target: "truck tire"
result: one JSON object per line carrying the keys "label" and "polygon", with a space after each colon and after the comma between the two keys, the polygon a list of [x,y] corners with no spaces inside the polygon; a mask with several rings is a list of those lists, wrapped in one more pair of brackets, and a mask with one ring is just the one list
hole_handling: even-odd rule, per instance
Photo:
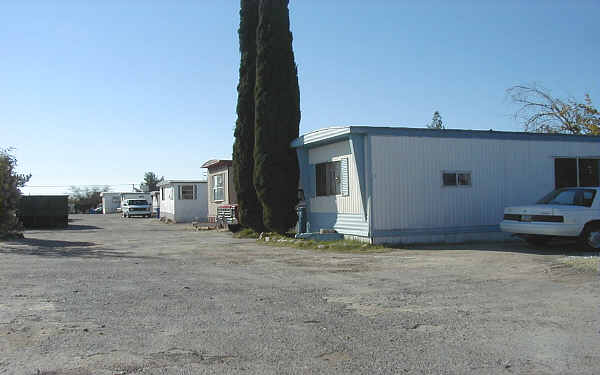
{"label": "truck tire", "polygon": [[600,224],[595,223],[593,224],[588,224],[584,229],[581,235],[580,240],[581,243],[586,250],[600,251]]}

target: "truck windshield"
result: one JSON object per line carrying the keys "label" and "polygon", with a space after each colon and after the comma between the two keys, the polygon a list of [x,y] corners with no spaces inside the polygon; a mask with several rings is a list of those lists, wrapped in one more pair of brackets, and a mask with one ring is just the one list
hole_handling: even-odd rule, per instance
{"label": "truck windshield", "polygon": [[597,191],[593,189],[559,189],[550,193],[537,202],[537,204],[567,205],[590,207],[592,204]]}
{"label": "truck windshield", "polygon": [[148,202],[145,200],[128,200],[128,205],[148,205]]}

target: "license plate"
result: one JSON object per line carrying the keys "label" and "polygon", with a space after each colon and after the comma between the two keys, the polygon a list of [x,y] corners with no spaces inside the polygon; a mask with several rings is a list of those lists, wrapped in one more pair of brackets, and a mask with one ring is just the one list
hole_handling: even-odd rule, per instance
{"label": "license plate", "polygon": [[532,221],[532,216],[530,215],[522,215],[521,220],[521,221],[530,222]]}

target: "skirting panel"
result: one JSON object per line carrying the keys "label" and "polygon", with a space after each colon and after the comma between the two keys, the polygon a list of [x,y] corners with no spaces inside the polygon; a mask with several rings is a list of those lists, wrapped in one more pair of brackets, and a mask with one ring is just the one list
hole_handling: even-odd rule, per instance
{"label": "skirting panel", "polygon": [[511,234],[500,231],[498,226],[492,226],[456,227],[443,228],[419,229],[388,231],[376,231],[373,240],[373,244],[382,244],[386,243],[393,244],[437,243],[455,243],[485,241],[505,241],[511,239]]}
{"label": "skirting panel", "polygon": [[346,235],[352,235],[368,237],[368,224],[363,215],[361,214],[349,214],[327,213],[318,213],[312,212],[309,217],[308,226],[309,224],[308,232],[317,232],[321,229],[334,229],[339,233]]}

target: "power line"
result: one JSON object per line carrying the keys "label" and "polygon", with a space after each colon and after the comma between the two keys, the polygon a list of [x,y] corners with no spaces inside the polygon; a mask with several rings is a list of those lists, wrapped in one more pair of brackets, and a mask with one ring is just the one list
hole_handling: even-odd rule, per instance
{"label": "power line", "polygon": [[58,188],[83,187],[95,187],[116,186],[130,186],[135,184],[127,183],[125,184],[84,184],[62,185],[26,185],[23,187],[38,188]]}

